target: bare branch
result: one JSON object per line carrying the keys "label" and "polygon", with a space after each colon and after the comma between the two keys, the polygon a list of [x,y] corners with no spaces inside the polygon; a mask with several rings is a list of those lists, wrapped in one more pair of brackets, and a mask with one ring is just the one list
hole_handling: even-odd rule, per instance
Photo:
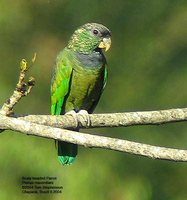
{"label": "bare branch", "polygon": [[153,146],[145,144],[138,143],[125,140],[117,139],[112,138],[81,133],[57,128],[53,128],[49,126],[40,125],[22,120],[1,115],[0,118],[0,129],[8,129],[18,131],[25,134],[39,136],[47,138],[52,138],[58,140],[60,140],[77,144],[82,145],[86,147],[92,147],[109,149],[129,153],[144,156],[151,158],[158,159],[162,159],[174,161],[187,161],[187,150],[181,150],[162,147]]}
{"label": "bare branch", "polygon": [[[2,107],[0,111],[0,133],[4,130],[11,130],[18,131],[25,134],[60,140],[85,146],[86,147],[92,147],[109,149],[153,158],[177,161],[187,161],[187,150],[183,150],[160,147],[118,139],[81,133],[79,132],[66,130],[61,128],[76,128],[77,124],[81,128],[108,127],[113,127],[137,125],[154,124],[160,124],[187,120],[187,108],[181,109],[174,109],[157,111],[137,112],[121,113],[99,114],[95,114],[89,115],[91,124],[88,126],[87,122],[81,114],[77,114],[77,122],[74,117],[70,115],[60,116],[54,116],[34,115],[18,117],[13,116],[13,107],[19,102],[21,98],[29,94],[34,84],[34,78],[31,77],[27,83],[25,83],[25,77],[29,67],[26,60],[22,59],[20,66],[20,71],[19,80],[16,86],[16,88],[13,94]],[[36,54],[35,53],[31,64],[33,64],[36,58]],[[13,117],[7,117],[11,115]]]}
{"label": "bare branch", "polygon": [[[187,119],[187,108],[179,109],[174,109],[155,111],[132,112],[121,113],[91,114],[89,115],[90,121],[91,122],[89,127],[88,125],[84,118],[81,117],[81,115],[77,114],[77,118],[79,126],[79,128],[85,128],[108,127],[115,127],[141,125],[157,125],[161,124],[177,122],[182,121],[186,121]],[[17,118],[21,119],[35,123],[61,128],[76,128],[76,126],[77,122],[75,122],[75,118],[70,115],[53,116],[49,115],[29,115],[20,117]]]}

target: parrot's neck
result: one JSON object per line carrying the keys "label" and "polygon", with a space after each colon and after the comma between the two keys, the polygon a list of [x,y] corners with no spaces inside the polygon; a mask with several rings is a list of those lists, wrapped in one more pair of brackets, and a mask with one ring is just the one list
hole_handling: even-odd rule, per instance
{"label": "parrot's neck", "polygon": [[76,52],[75,55],[77,59],[83,68],[92,69],[99,69],[103,67],[106,62],[106,60],[104,54],[103,55],[102,51],[94,51],[89,54],[87,54]]}

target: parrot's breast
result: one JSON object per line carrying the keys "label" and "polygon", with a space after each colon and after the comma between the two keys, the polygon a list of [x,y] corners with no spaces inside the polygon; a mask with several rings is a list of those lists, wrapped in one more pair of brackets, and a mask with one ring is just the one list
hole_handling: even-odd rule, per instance
{"label": "parrot's breast", "polygon": [[71,110],[80,111],[78,110],[84,109],[88,111],[88,112],[92,112],[94,108],[93,107],[98,101],[101,95],[103,88],[104,75],[105,57],[99,52],[94,52],[90,55],[80,54],[77,53],[76,56],[77,64],[73,68],[70,90],[65,104],[65,112],[67,112]]}

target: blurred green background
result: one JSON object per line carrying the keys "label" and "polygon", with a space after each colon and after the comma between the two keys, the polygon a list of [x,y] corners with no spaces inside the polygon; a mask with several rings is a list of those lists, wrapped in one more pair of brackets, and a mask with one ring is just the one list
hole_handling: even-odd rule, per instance
{"label": "blurred green background", "polygon": [[[15,86],[19,72],[18,68],[20,60],[24,58],[30,60],[34,52],[37,52],[37,60],[35,65],[28,74],[36,77],[36,85],[30,95],[22,100],[15,108],[16,113],[31,114],[49,114],[50,106],[50,85],[51,71],[56,55],[66,44],[73,31],[79,26],[88,22],[95,22],[102,23],[112,31],[112,48],[106,55],[109,67],[109,80],[95,113],[149,110],[154,110],[186,107],[187,102],[187,0],[138,0],[134,1],[128,0],[120,0],[116,1],[104,0],[87,1],[83,0],[43,0],[33,1],[17,0],[13,1],[7,0],[0,0],[0,59],[1,63],[0,84],[0,106],[10,96]],[[79,147],[79,155],[75,163],[69,167],[63,167],[57,162],[56,151],[53,140],[34,137],[6,131],[1,133],[0,142],[1,161],[0,166],[0,199],[35,199],[60,200],[58,199],[75,200],[101,200],[105,199],[110,200],[116,199],[121,200],[168,200],[187,200],[187,163],[176,163],[167,161],[153,160],[137,156],[106,150]],[[176,123],[159,126],[140,126],[124,128],[116,128],[85,130],[84,131],[146,143],[154,145],[179,148],[187,148],[187,123]],[[21,176],[56,176],[60,185],[64,187],[62,195],[27,195],[21,193]]]}

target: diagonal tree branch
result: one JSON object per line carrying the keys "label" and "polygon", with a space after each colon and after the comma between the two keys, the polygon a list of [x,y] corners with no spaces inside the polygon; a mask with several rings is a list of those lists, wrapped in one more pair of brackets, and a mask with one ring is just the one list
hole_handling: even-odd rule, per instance
{"label": "diagonal tree branch", "polygon": [[187,161],[187,150],[181,150],[162,147],[153,146],[130,141],[101,136],[79,133],[80,132],[71,131],[63,129],[55,128],[49,126],[41,125],[14,118],[9,117],[1,115],[0,120],[0,129],[8,129],[18,131],[25,134],[38,136],[60,140],[77,144],[82,145],[86,147],[92,147],[109,149],[129,153],[149,157],[149,158],[160,159],[185,162]]}

